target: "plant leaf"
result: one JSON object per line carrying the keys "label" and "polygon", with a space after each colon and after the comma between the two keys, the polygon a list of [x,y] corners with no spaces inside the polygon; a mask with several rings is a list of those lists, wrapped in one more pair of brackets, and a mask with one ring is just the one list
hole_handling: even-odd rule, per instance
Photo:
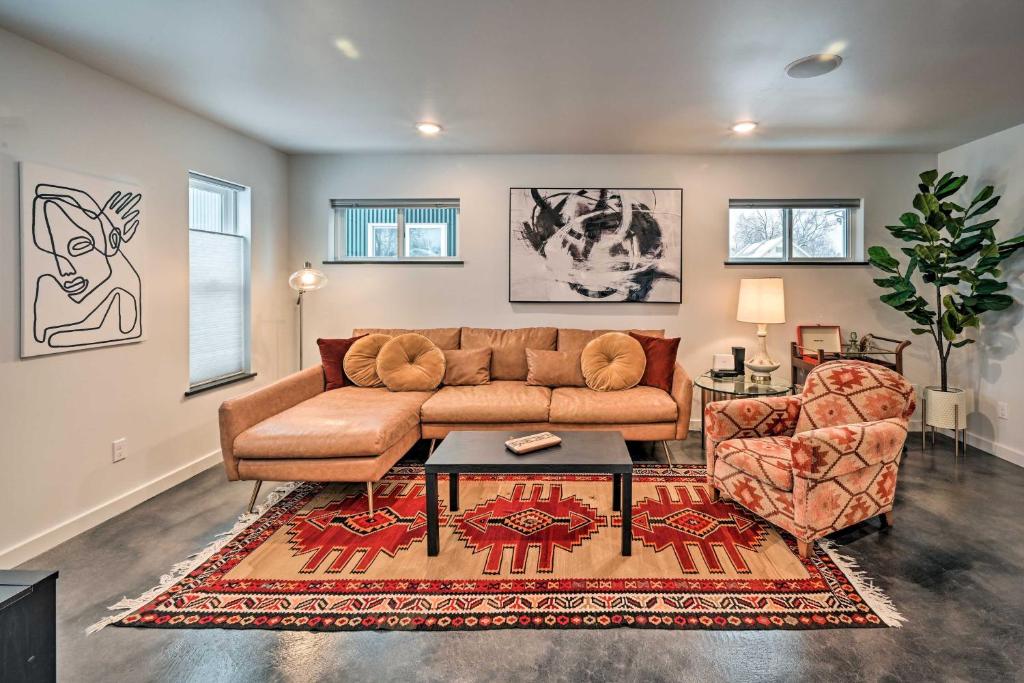
{"label": "plant leaf", "polygon": [[923,183],[930,186],[933,185],[938,177],[938,171],[934,169],[921,173],[919,177]]}
{"label": "plant leaf", "polygon": [[990,185],[981,189],[971,202],[972,206],[976,204],[987,200],[993,195],[994,191],[994,187]]}
{"label": "plant leaf", "polygon": [[894,273],[898,273],[899,262],[895,258],[891,256],[886,248],[881,246],[873,246],[868,249],[869,262],[876,267],[886,272]]}
{"label": "plant leaf", "polygon": [[1000,197],[996,196],[973,210],[964,218],[969,219],[975,216],[986,213],[996,206],[999,203]]}

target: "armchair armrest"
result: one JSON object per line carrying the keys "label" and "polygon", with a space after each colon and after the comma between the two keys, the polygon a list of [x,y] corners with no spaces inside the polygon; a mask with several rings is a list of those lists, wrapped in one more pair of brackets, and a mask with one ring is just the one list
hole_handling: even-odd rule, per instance
{"label": "armchair armrest", "polygon": [[890,418],[883,420],[821,428],[796,434],[792,441],[792,457],[794,476],[812,480],[830,479],[881,463],[898,462],[907,436],[907,420],[900,418]]}
{"label": "armchair armrest", "polygon": [[238,435],[258,423],[324,391],[324,383],[322,367],[318,365],[292,374],[268,385],[246,394],[223,402],[219,410],[219,419],[221,448],[227,474],[229,480],[239,479],[237,462],[233,452],[233,444]]}
{"label": "armchair armrest", "polygon": [[686,438],[689,432],[692,407],[693,383],[685,369],[677,361],[674,370],[670,395],[677,405],[677,413],[676,440],[682,440]]}
{"label": "armchair armrest", "polygon": [[768,397],[746,398],[712,402],[705,407],[705,438],[711,442],[718,442],[735,438],[754,438],[768,436],[789,435],[793,433],[798,419],[801,402],[799,396],[770,396]]}

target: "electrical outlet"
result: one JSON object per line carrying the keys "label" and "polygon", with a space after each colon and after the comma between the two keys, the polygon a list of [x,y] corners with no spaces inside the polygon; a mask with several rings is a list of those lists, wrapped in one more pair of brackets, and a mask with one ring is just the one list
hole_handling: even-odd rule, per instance
{"label": "electrical outlet", "polygon": [[1009,419],[1008,412],[1008,404],[1005,402],[999,402],[997,405],[997,413],[999,418],[1005,420]]}
{"label": "electrical outlet", "polygon": [[112,442],[112,462],[115,463],[119,462],[125,459],[127,454],[126,449],[126,438],[121,438]]}

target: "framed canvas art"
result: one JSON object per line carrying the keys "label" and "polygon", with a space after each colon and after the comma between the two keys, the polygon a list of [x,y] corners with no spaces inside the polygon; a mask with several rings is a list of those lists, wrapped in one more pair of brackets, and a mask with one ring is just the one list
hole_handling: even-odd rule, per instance
{"label": "framed canvas art", "polygon": [[509,297],[510,302],[612,302],[681,303],[681,274],[682,190],[663,188],[636,189],[584,188],[510,188]]}
{"label": "framed canvas art", "polygon": [[20,164],[21,199],[21,354],[22,358],[140,341],[144,339],[142,308],[143,294],[143,242],[145,238],[143,196],[138,186],[31,163]]}

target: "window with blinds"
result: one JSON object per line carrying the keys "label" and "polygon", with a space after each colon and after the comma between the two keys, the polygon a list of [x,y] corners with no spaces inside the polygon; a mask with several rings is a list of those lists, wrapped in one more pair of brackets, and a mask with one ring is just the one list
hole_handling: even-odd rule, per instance
{"label": "window with blinds", "polygon": [[458,259],[459,199],[419,199],[415,200],[332,200],[333,217],[330,260],[409,261],[448,261]]}
{"label": "window with blinds", "polygon": [[844,262],[862,259],[863,246],[857,221],[860,199],[806,199],[792,200],[732,199],[729,206],[729,260],[737,262]]}
{"label": "window with blinds", "polygon": [[248,209],[249,191],[244,187],[196,174],[189,175],[189,383],[192,390],[247,374],[250,370],[249,337],[249,260]]}

